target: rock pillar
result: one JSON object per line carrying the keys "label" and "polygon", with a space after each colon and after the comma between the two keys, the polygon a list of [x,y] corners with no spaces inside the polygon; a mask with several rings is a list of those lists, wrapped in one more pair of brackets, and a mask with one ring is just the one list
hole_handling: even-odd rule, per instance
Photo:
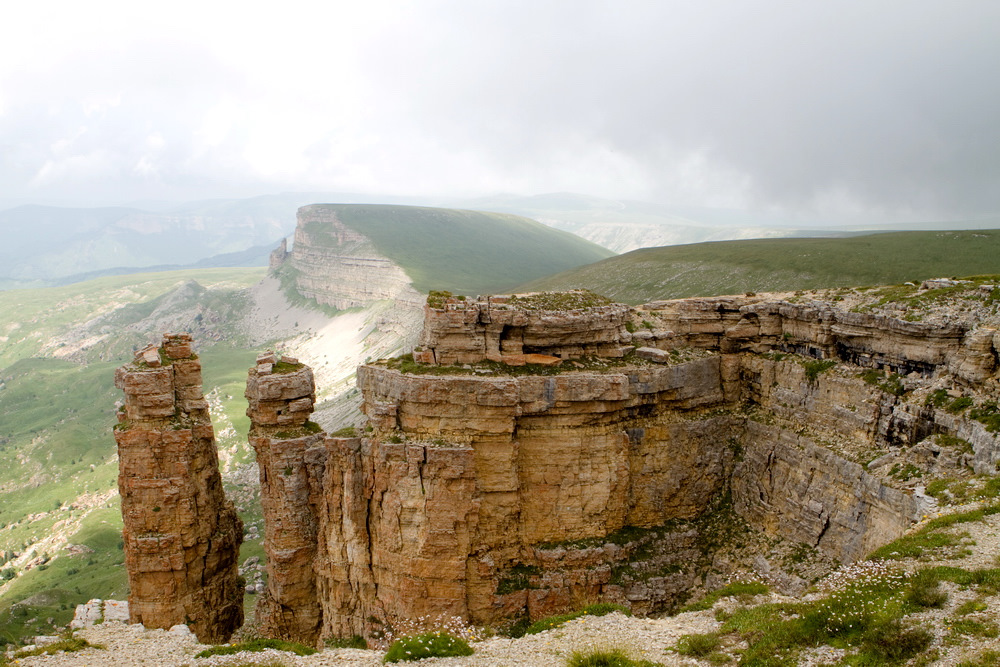
{"label": "rock pillar", "polygon": [[318,544],[319,506],[322,502],[322,481],[327,457],[323,433],[317,425],[309,421],[315,398],[315,385],[312,370],[288,355],[279,360],[272,352],[259,355],[256,365],[249,370],[246,394],[249,404],[247,414],[251,420],[249,439],[256,453],[260,476],[261,500],[265,523],[264,547],[267,558],[268,587],[257,603],[256,613],[263,635],[314,644],[320,632],[321,618],[314,568]]}
{"label": "rock pillar", "polygon": [[130,587],[129,605],[130,621],[151,628],[167,628],[186,623],[202,643],[225,643],[243,621],[242,587],[238,578],[238,553],[242,538],[242,524],[231,502],[224,497],[213,428],[202,392],[201,368],[188,334],[165,334],[161,346],[150,345],[136,354],[134,361],[116,370],[115,385],[126,393],[115,432],[119,458],[119,484],[123,522],[124,552]]}

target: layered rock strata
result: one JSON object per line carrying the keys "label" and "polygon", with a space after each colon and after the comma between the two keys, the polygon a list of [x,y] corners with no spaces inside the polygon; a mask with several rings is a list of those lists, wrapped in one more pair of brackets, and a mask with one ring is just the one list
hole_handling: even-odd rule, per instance
{"label": "layered rock strata", "polygon": [[[252,368],[248,390],[266,494],[288,536],[270,528],[272,581],[297,582],[269,589],[271,616],[308,619],[302,625],[273,623],[289,636],[306,639],[378,632],[380,624],[402,617],[458,615],[474,622],[495,624],[524,614],[536,618],[598,600],[624,602],[640,613],[669,608],[715,571],[731,566],[714,554],[720,546],[710,518],[719,515],[837,560],[853,560],[900,535],[927,507],[928,499],[885,485],[858,464],[835,452],[862,446],[879,453],[901,450],[937,433],[958,435],[972,442],[971,464],[986,469],[1000,457],[997,438],[976,423],[904,398],[862,378],[857,369],[876,368],[979,386],[997,382],[996,334],[986,327],[934,326],[753,296],[660,302],[635,309],[573,297],[571,309],[545,308],[546,300],[520,297],[452,298],[433,296],[415,360],[429,372],[384,361],[359,367],[358,380],[371,433],[364,438],[339,438],[295,432],[274,439],[278,419],[288,420],[312,389],[293,372],[272,374],[274,406],[259,401],[270,358]],[[481,362],[525,363],[531,354],[555,359],[559,366],[538,375],[504,372]],[[641,349],[624,360],[625,347]]]}
{"label": "layered rock strata", "polygon": [[403,269],[378,252],[369,239],[341,222],[335,211],[322,205],[304,206],[298,210],[292,250],[286,263],[291,270],[291,275],[300,294],[319,303],[341,309],[368,306],[372,301],[393,300],[418,309],[424,298],[410,286],[411,281]]}
{"label": "layered rock strata", "polygon": [[224,643],[243,622],[242,587],[238,579],[238,553],[244,531],[232,504],[224,497],[212,424],[202,391],[201,366],[193,352],[191,337],[185,334],[166,334],[160,347],[150,346],[136,354],[134,361],[116,370],[115,385],[124,391],[125,398],[114,433],[117,442],[125,560],[130,585],[129,606],[130,621],[151,628],[167,628],[186,623],[203,643]]}
{"label": "layered rock strata", "polygon": [[414,356],[417,362],[441,365],[476,363],[487,360],[522,366],[526,355],[543,355],[569,359],[590,355],[606,357],[620,357],[631,348],[626,324],[630,314],[629,306],[611,303],[599,296],[583,291],[562,293],[563,298],[576,307],[555,309],[547,305],[544,298],[527,296],[489,296],[472,299],[453,297],[441,299],[440,307],[426,306],[423,332]]}
{"label": "layered rock strata", "polygon": [[315,402],[315,384],[311,370],[288,355],[280,360],[272,353],[264,353],[249,372],[246,394],[249,404],[247,415],[251,418],[250,443],[255,450],[259,469],[262,507],[265,525],[264,542],[268,580],[265,591],[258,599],[256,613],[263,633],[267,636],[290,638],[313,643],[320,629],[320,610],[313,567],[318,547],[318,508],[326,459],[323,434],[309,420]]}

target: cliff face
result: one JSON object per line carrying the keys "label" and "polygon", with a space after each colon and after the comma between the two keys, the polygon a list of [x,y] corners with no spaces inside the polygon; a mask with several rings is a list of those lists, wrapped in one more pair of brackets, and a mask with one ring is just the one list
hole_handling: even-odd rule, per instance
{"label": "cliff face", "polygon": [[562,310],[536,298],[491,297],[472,300],[431,296],[415,367],[383,362],[360,366],[357,379],[372,434],[363,438],[326,438],[288,459],[286,471],[307,460],[314,471],[301,477],[306,490],[272,487],[289,502],[307,500],[316,524],[315,595],[320,637],[371,632],[399,617],[458,615],[478,623],[498,623],[524,614],[536,618],[598,600],[624,602],[640,613],[671,607],[717,570],[732,568],[711,517],[720,517],[838,561],[853,560],[901,534],[928,506],[929,498],[892,487],[853,460],[858,451],[888,455],[918,444],[932,434],[967,434],[974,447],[970,465],[990,466],[1000,451],[995,437],[973,423],[900,395],[859,372],[872,367],[912,374],[908,382],[996,383],[995,335],[984,328],[930,326],[866,314],[755,297],[660,302],[632,310],[576,294]]}
{"label": "cliff face", "polygon": [[318,205],[302,207],[298,211],[292,251],[288,260],[298,292],[304,296],[338,309],[366,306],[374,301],[390,299],[418,308],[424,299],[411,285],[411,280],[399,266],[377,252],[370,240],[342,223],[332,209]]}
{"label": "cliff face", "polygon": [[201,365],[192,352],[190,335],[167,334],[161,347],[150,346],[139,352],[133,362],[116,370],[115,383],[126,395],[115,432],[120,465],[119,486],[122,507],[124,550],[130,585],[129,608],[131,622],[151,628],[169,628],[177,624],[187,624],[203,643],[223,643],[243,622],[242,587],[238,581],[237,559],[243,533],[241,522],[231,503],[224,497],[213,430],[201,387]]}
{"label": "cliff face", "polygon": [[[828,561],[850,561],[897,537],[933,505],[919,486],[888,472],[924,456],[927,465],[993,472],[1000,457],[997,435],[967,415],[938,408],[940,396],[997,399],[997,333],[985,319],[930,324],[850,311],[826,302],[802,303],[757,296],[652,303],[633,310],[576,293],[552,301],[541,297],[466,299],[431,296],[420,347],[412,360],[403,358],[362,365],[356,376],[369,422],[364,437],[330,438],[308,421],[316,392],[310,369],[293,359],[262,355],[248,377],[252,439],[260,464],[270,582],[257,610],[266,632],[310,642],[352,634],[369,635],[402,617],[457,615],[476,623],[497,624],[522,616],[537,618],[597,601],[621,602],[640,614],[677,606],[696,587],[712,585],[751,566],[792,589],[805,583],[780,557],[764,552],[737,554],[733,543],[755,539],[784,544]],[[947,452],[935,443],[939,435],[963,440],[965,449]]]}

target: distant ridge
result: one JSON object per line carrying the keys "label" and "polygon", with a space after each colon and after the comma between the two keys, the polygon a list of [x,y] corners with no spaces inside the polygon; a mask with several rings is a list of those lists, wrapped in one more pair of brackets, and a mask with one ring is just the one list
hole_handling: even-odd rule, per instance
{"label": "distant ridge", "polygon": [[[300,209],[300,222],[304,211],[333,213],[341,223],[369,239],[379,253],[390,259],[405,271],[418,291],[443,290],[472,295],[506,290],[524,281],[601,260],[614,255],[611,251],[564,231],[557,230],[530,219],[510,214],[454,209],[392,205],[346,204],[318,204]],[[304,229],[318,236],[331,233],[332,228],[320,222],[307,222]],[[328,244],[338,243],[334,237],[328,236]]]}
{"label": "distant ridge", "polygon": [[777,291],[899,283],[937,277],[1000,273],[1000,230],[892,232],[842,238],[798,238],[716,242],[642,249],[520,285],[518,291],[588,288],[617,301],[635,304],[662,299],[742,293],[749,291]]}

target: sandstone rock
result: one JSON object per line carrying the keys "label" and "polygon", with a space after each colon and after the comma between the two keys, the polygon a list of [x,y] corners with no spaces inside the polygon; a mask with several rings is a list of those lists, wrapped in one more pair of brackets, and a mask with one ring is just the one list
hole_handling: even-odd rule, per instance
{"label": "sandstone rock", "polygon": [[[377,363],[358,368],[357,380],[372,433],[366,438],[331,438],[307,422],[316,396],[312,372],[292,359],[263,354],[248,376],[247,395],[261,478],[268,583],[257,603],[265,632],[314,644],[332,636],[368,635],[395,619],[457,615],[476,623],[498,624],[525,613],[533,618],[569,610],[584,600],[626,602],[641,614],[670,608],[727,561],[704,554],[703,520],[730,497],[734,514],[765,535],[811,546],[830,560],[851,560],[898,536],[928,507],[926,498],[887,486],[858,464],[832,451],[830,442],[942,461],[962,462],[927,439],[931,434],[951,433],[972,443],[966,463],[983,472],[1000,462],[1000,442],[980,424],[864,381],[859,370],[875,367],[907,375],[906,387],[952,372],[956,383],[996,382],[996,331],[942,326],[752,295],[652,303],[635,310],[615,304],[560,311],[524,308],[514,296],[446,300],[428,308],[418,363],[472,364],[489,359],[522,364],[540,353],[558,361],[586,355],[620,358],[629,340],[625,320],[649,322],[636,361],[618,361],[600,373],[567,363],[542,375],[496,375],[494,369],[466,368],[464,374],[410,375]],[[159,382],[121,377],[137,390],[123,414],[159,415],[166,392]],[[140,544],[149,560],[166,569],[173,566],[169,535]],[[802,587],[804,579],[781,569],[780,559],[763,557],[756,566],[785,587]]]}
{"label": "sandstone rock", "polygon": [[271,373],[271,367],[279,361],[272,353],[258,357],[258,364],[249,370],[246,394],[249,404],[247,415],[251,418],[250,442],[256,452],[265,525],[264,545],[267,561],[268,582],[266,587],[249,584],[246,591],[261,594],[256,606],[257,620],[265,636],[281,637],[311,644],[316,642],[321,623],[321,610],[316,595],[314,564],[319,544],[317,506],[321,504],[322,480],[326,460],[323,434],[310,432],[304,428],[313,409],[315,386],[311,369],[288,357],[281,358],[282,365],[293,367],[289,372]]}
{"label": "sandstone rock", "polygon": [[569,310],[550,309],[546,306],[535,309],[520,307],[515,300],[506,296],[459,300],[451,298],[441,309],[426,305],[424,327],[420,342],[419,361],[444,365],[474,363],[486,360],[501,361],[515,365],[522,363],[520,355],[538,354],[568,359],[589,355],[614,357],[621,356],[623,347],[631,338],[624,324],[629,314],[629,308],[621,304],[595,305]]}
{"label": "sandstone rock", "polygon": [[[151,628],[166,628],[187,623],[203,642],[222,643],[243,623],[242,592],[237,581],[237,558],[242,536],[242,524],[223,492],[212,426],[201,390],[201,369],[191,350],[191,337],[185,334],[165,334],[163,347],[141,350],[133,363],[116,370],[115,383],[126,392],[121,421],[115,431],[119,460],[119,488],[124,526],[123,531],[125,558],[130,588],[128,611],[130,621]],[[120,607],[111,600],[102,607],[104,615],[113,615]]]}
{"label": "sandstone rock", "polygon": [[302,295],[341,310],[387,299],[397,300],[399,308],[421,308],[425,297],[412,288],[410,278],[401,268],[379,253],[370,240],[342,223],[333,210],[322,205],[304,206],[298,210],[292,251],[286,261],[295,271],[296,290]]}
{"label": "sandstone rock", "polygon": [[638,358],[660,363],[670,363],[670,354],[666,351],[651,347],[640,347],[635,350],[635,354]]}

